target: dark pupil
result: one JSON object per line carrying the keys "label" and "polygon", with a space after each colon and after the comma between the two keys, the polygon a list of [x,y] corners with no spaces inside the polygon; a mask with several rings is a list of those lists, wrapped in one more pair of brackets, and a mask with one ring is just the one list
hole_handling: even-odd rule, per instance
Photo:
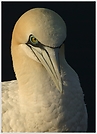
{"label": "dark pupil", "polygon": [[33,39],[36,40],[36,38]]}

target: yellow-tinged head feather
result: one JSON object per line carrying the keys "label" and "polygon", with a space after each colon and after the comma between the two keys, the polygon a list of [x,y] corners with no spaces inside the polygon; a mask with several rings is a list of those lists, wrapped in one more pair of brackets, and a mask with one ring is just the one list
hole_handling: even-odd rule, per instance
{"label": "yellow-tinged head feather", "polygon": [[23,14],[19,19],[16,24],[14,28],[13,34],[14,38],[18,44],[25,43],[26,43],[28,39],[30,34],[33,34],[35,38],[39,40],[42,44],[44,44],[48,46],[55,47],[60,46],[60,44],[62,44],[66,37],[66,26],[64,21],[63,20],[58,14],[51,10],[43,8],[36,8],[32,9]]}

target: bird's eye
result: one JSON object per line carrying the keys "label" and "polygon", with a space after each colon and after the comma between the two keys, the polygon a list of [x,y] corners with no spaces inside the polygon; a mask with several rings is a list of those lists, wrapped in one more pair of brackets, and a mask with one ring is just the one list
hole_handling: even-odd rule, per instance
{"label": "bird's eye", "polygon": [[38,40],[33,36],[31,34],[30,38],[30,42],[35,45],[38,44]]}

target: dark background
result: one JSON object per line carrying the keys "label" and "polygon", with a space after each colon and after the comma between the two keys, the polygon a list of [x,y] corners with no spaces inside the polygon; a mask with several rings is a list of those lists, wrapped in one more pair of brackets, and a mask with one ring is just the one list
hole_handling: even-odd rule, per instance
{"label": "dark background", "polygon": [[85,95],[85,102],[87,107],[88,115],[88,132],[95,132],[95,2],[2,2],[2,81],[6,81],[10,80],[15,79],[14,70],[13,72],[11,57],[10,53],[11,37],[12,32],[14,25],[17,20],[23,13],[32,8],[39,7],[43,7],[51,9],[58,13],[65,21],[67,26],[67,37],[65,43],[65,53],[67,62],[69,63],[72,68],[76,71],[79,76],[82,88]]}

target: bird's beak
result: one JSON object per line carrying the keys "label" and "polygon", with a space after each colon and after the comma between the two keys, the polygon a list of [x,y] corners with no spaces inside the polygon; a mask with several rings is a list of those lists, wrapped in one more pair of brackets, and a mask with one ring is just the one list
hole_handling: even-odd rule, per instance
{"label": "bird's beak", "polygon": [[49,74],[51,77],[55,85],[60,92],[62,92],[62,82],[60,72],[60,67],[59,52],[59,48],[53,49],[55,48],[44,47],[41,52],[35,50],[38,50],[35,48],[33,48],[35,54],[39,60],[46,69]]}

